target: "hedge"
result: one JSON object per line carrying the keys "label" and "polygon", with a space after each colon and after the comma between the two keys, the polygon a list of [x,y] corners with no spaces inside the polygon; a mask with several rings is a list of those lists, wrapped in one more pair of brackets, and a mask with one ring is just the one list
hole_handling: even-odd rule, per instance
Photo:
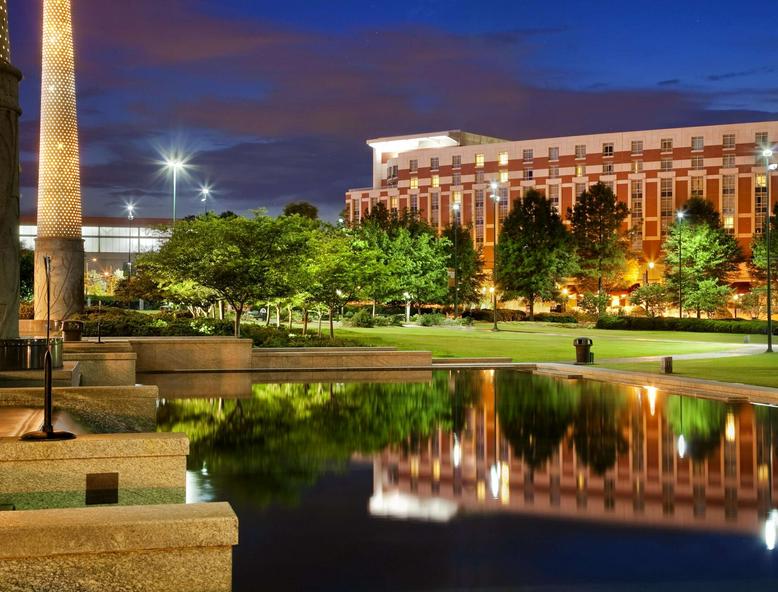
{"label": "hedge", "polygon": [[[600,329],[629,330],[644,330],[649,331],[653,330],[699,332],[748,334],[767,334],[767,321],[706,319],[663,317],[621,317],[608,316],[600,318],[595,326]],[[773,330],[774,334],[778,335],[778,325]]]}

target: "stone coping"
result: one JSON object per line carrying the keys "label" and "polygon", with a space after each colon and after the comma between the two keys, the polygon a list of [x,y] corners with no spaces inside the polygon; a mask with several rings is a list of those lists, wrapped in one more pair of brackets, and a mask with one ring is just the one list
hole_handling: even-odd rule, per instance
{"label": "stone coping", "polygon": [[154,433],[100,434],[82,435],[73,440],[46,442],[23,442],[16,438],[0,438],[0,462],[37,461],[139,457],[186,456],[189,451],[189,441],[185,434],[175,433]]}
{"label": "stone coping", "polygon": [[358,352],[362,353],[379,352],[393,352],[399,350],[395,347],[374,347],[366,346],[364,347],[292,347],[270,348],[254,347],[252,350],[253,353],[287,353],[294,352],[307,353],[336,352],[342,352],[349,353]]}
{"label": "stone coping", "polygon": [[91,351],[87,352],[67,352],[63,353],[63,361],[79,361],[102,360],[137,360],[137,354],[133,352],[96,352]]}
{"label": "stone coping", "polygon": [[104,341],[100,343],[96,341],[85,341],[78,341],[64,342],[63,347],[63,353],[80,353],[93,352],[97,353],[116,352],[133,352],[128,340],[116,341]]}
{"label": "stone coping", "polygon": [[230,547],[238,544],[238,519],[228,502],[213,503],[152,505],[148,506],[113,506],[0,512],[0,560],[66,555],[117,553],[146,550],[200,547]]}
{"label": "stone coping", "polygon": [[[55,406],[59,395],[84,398],[107,398],[158,399],[159,389],[154,385],[135,385],[133,386],[90,386],[68,387],[54,387],[52,390]],[[43,387],[10,387],[8,388],[0,388],[0,405],[8,404],[8,398],[13,396],[14,398],[25,397],[38,397],[42,402]]]}
{"label": "stone coping", "polygon": [[415,356],[429,356],[431,360],[431,352],[422,350],[399,350],[393,349],[385,350],[381,350],[373,348],[360,349],[338,348],[293,348],[270,350],[264,350],[260,348],[255,348],[251,351],[253,356],[261,357],[262,353],[277,354],[271,357],[301,356],[314,357],[330,357],[345,356],[352,357],[356,355],[362,356],[365,354],[375,353],[384,356],[394,357]]}

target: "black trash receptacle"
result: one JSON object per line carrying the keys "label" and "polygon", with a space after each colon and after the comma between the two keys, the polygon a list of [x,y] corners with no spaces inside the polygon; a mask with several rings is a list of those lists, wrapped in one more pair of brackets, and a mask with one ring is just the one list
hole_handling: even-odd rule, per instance
{"label": "black trash receptacle", "polygon": [[70,320],[63,322],[63,336],[65,342],[74,342],[81,341],[84,327],[84,323],[80,321]]}
{"label": "black trash receptacle", "polygon": [[576,364],[582,365],[591,363],[591,348],[593,343],[592,339],[584,337],[581,337],[574,339],[573,344],[576,349]]}

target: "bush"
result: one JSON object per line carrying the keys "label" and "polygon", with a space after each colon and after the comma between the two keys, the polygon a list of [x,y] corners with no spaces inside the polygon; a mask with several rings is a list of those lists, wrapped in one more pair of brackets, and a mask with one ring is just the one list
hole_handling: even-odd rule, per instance
{"label": "bush", "polygon": [[340,338],[331,339],[325,334],[320,336],[315,332],[310,332],[304,336],[299,333],[289,333],[288,329],[253,325],[242,326],[242,336],[252,339],[254,347],[269,348],[296,347],[352,347],[365,345],[357,341]]}
{"label": "bush", "polygon": [[[507,309],[497,309],[497,319],[501,322],[507,322],[522,321],[527,318],[527,313],[521,310]],[[493,321],[493,313],[492,309],[473,309],[462,313],[462,318],[470,318],[476,321]]]}
{"label": "bush", "polygon": [[405,322],[405,314],[395,314],[393,315],[377,315],[372,319],[374,328],[375,327],[402,326]]}
{"label": "bush", "polygon": [[[598,320],[596,327],[602,329],[639,330],[653,330],[748,334],[767,334],[767,321],[727,320],[662,317],[619,317],[607,316]],[[778,327],[775,327],[773,332],[778,335]]]}
{"label": "bush", "polygon": [[207,318],[179,318],[163,313],[147,314],[124,309],[104,308],[99,312],[97,308],[93,307],[74,319],[84,321],[83,336],[98,336],[98,323],[101,336],[109,337],[142,336],[189,336],[212,335],[228,336],[233,334],[234,330],[232,321]]}
{"label": "bush", "polygon": [[375,326],[374,319],[369,311],[365,309],[361,309],[353,314],[348,322],[349,325],[353,327],[366,328],[371,328]]}
{"label": "bush", "polygon": [[574,324],[578,322],[578,319],[574,315],[562,313],[535,313],[535,321],[539,322],[562,323],[567,323]]}
{"label": "bush", "polygon": [[34,306],[33,302],[21,301],[19,307],[19,320],[29,320],[34,319]]}
{"label": "bush", "polygon": [[437,326],[443,324],[445,319],[445,315],[438,313],[432,313],[426,314],[416,315],[413,319],[416,324],[427,327],[432,326]]}

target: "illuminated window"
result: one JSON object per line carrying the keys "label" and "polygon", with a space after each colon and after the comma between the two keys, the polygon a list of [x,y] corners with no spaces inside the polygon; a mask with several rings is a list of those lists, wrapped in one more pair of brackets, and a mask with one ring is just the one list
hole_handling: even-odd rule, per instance
{"label": "illuminated window", "polygon": [[602,153],[604,157],[612,157],[614,154],[614,147],[613,143],[603,143],[602,148]]}
{"label": "illuminated window", "polygon": [[693,156],[691,159],[691,168],[694,170],[700,170],[704,169],[704,160],[702,156]]}
{"label": "illuminated window", "polygon": [[440,186],[440,179],[439,175],[435,174],[431,176],[431,181],[432,187],[437,188]]}
{"label": "illuminated window", "polygon": [[764,231],[767,215],[767,182],[765,174],[757,174],[755,182],[755,234],[762,234]]}
{"label": "illuminated window", "polygon": [[586,175],[586,169],[585,165],[576,165],[575,168],[575,176],[578,177],[582,177]]}
{"label": "illuminated window", "polygon": [[736,212],[736,175],[722,175],[722,215],[724,228],[729,233],[734,233],[734,223]]}
{"label": "illuminated window", "polygon": [[484,239],[484,194],[483,190],[475,190],[475,216],[476,238],[476,243],[483,243]]}
{"label": "illuminated window", "polygon": [[397,197],[392,197],[390,201],[390,206],[391,210],[393,213],[397,213],[399,208],[399,198]]}
{"label": "illuminated window", "polygon": [[419,185],[418,184],[418,177],[411,177],[410,180],[410,188],[413,189],[417,189]]}
{"label": "illuminated window", "polygon": [[502,183],[507,183],[509,180],[509,172],[506,170],[501,170],[499,174],[499,182]]}
{"label": "illuminated window", "polygon": [[431,208],[430,206],[431,216],[431,225],[438,227],[440,224],[440,206],[439,193],[433,192],[430,196]]}
{"label": "illuminated window", "polygon": [[452,157],[452,167],[457,168],[461,167],[461,155],[455,155],[453,156]]}
{"label": "illuminated window", "polygon": [[691,184],[690,193],[691,197],[699,198],[703,197],[704,193],[704,177],[691,177]]}
{"label": "illuminated window", "polygon": [[509,204],[509,192],[508,188],[499,188],[499,195],[500,199],[499,204],[499,220],[502,221],[506,218],[508,214]]}
{"label": "illuminated window", "polygon": [[639,140],[635,140],[631,142],[631,154],[634,155],[639,155],[643,153],[643,141]]}
{"label": "illuminated window", "polygon": [[410,172],[417,172],[418,168],[418,160],[409,160],[409,168]]}
{"label": "illuminated window", "polygon": [[643,215],[643,180],[632,180],[630,185],[631,193],[631,213],[633,225],[638,225],[642,223]]}
{"label": "illuminated window", "polygon": [[500,152],[498,157],[499,165],[502,166],[507,166],[509,161],[508,156],[508,152]]}
{"label": "illuminated window", "polygon": [[432,157],[430,160],[430,169],[435,170],[439,169],[439,157]]}
{"label": "illuminated window", "polygon": [[461,204],[462,198],[462,192],[460,191],[454,191],[452,194],[452,202]]}
{"label": "illuminated window", "polygon": [[643,161],[641,160],[634,160],[631,164],[631,172],[634,173],[641,173],[643,170]]}
{"label": "illuminated window", "polygon": [[725,150],[733,149],[736,147],[735,140],[735,134],[724,134],[722,138],[722,145]]}
{"label": "illuminated window", "polygon": [[663,138],[665,139],[661,139],[661,141],[660,148],[661,152],[671,152],[673,149],[673,140],[669,138]]}
{"label": "illuminated window", "polygon": [[672,171],[673,167],[673,162],[671,157],[662,157],[661,159],[660,166],[660,170],[663,171]]}
{"label": "illuminated window", "polygon": [[559,166],[555,165],[553,165],[549,167],[549,178],[556,179],[554,178],[559,178]]}
{"label": "illuminated window", "polygon": [[704,149],[704,141],[702,136],[694,136],[691,140],[691,149],[694,151],[699,151]]}
{"label": "illuminated window", "polygon": [[660,181],[660,204],[661,226],[661,230],[663,237],[667,232],[667,230],[673,219],[674,212],[673,187],[673,178],[662,178]]}
{"label": "illuminated window", "polygon": [[575,158],[577,159],[581,159],[586,157],[586,145],[581,144],[575,146]]}
{"label": "illuminated window", "polygon": [[727,154],[723,156],[722,163],[722,168],[736,168],[736,158],[734,154]]}
{"label": "illuminated window", "polygon": [[533,149],[524,149],[523,152],[523,160],[525,163],[530,162],[532,162],[534,157],[533,153]]}
{"label": "illuminated window", "polygon": [[559,159],[559,148],[557,147],[550,147],[549,149],[549,153],[548,157],[550,161],[558,161]]}
{"label": "illuminated window", "polygon": [[475,166],[478,167],[483,167],[484,165],[484,155],[483,153],[479,153],[475,155]]}

